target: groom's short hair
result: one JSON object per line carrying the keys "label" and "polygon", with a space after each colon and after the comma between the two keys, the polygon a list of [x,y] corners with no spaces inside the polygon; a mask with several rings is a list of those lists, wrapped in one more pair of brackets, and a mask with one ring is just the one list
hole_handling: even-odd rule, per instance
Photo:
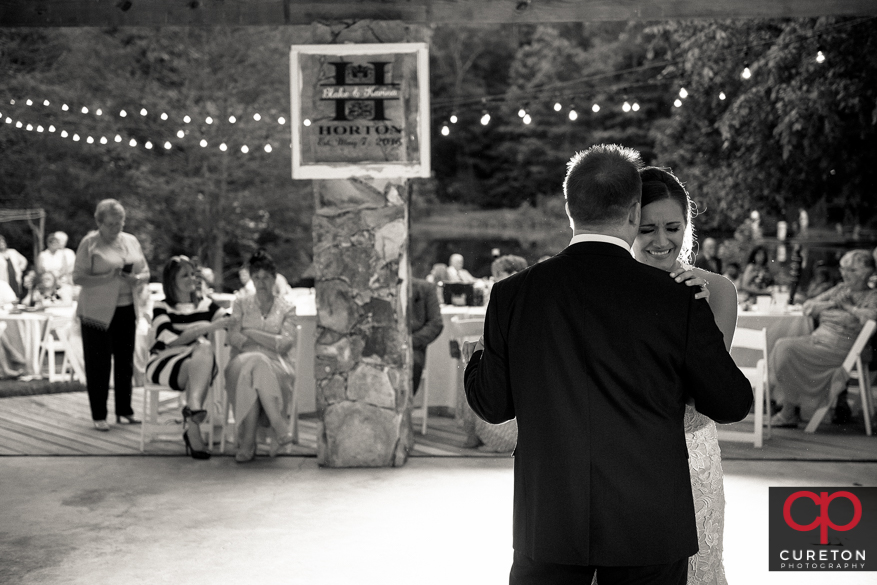
{"label": "groom's short hair", "polygon": [[570,215],[576,227],[616,223],[624,219],[631,204],[640,199],[642,182],[638,171],[643,165],[639,152],[633,149],[613,144],[600,144],[575,154],[569,161],[563,187]]}

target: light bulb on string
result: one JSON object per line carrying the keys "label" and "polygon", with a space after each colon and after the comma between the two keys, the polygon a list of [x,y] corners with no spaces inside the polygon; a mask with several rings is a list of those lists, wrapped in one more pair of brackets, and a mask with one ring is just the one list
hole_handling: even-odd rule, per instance
{"label": "light bulb on string", "polygon": [[524,124],[529,125],[532,121],[532,119],[530,115],[526,113],[522,120]]}
{"label": "light bulb on string", "polygon": [[485,126],[489,124],[491,117],[489,113],[485,111],[482,116],[480,120],[480,123]]}
{"label": "light bulb on string", "polygon": [[138,146],[137,145],[137,141],[136,140],[132,138],[129,142],[129,146],[134,147]]}
{"label": "light bulb on string", "polygon": [[441,133],[443,136],[447,136],[450,134],[450,130],[446,123],[444,124],[441,129]]}
{"label": "light bulb on string", "polygon": [[144,108],[142,108],[140,112],[140,115],[145,117],[147,114],[148,113],[146,109]]}
{"label": "light bulb on string", "polygon": [[38,133],[39,132],[43,132],[44,130],[43,126],[39,125],[38,125],[36,129]]}
{"label": "light bulb on string", "polygon": [[178,138],[183,138],[185,137],[185,133],[183,130],[179,130],[176,135],[177,135]]}
{"label": "light bulb on string", "polygon": [[202,148],[208,146],[208,141],[207,143],[206,139],[202,139],[199,144]]}
{"label": "light bulb on string", "polygon": [[33,126],[30,124],[26,124],[28,125],[24,128],[28,131],[32,131],[33,130]]}
{"label": "light bulb on string", "polygon": [[311,125],[311,121],[309,119],[305,119],[303,122],[303,125],[307,127]]}
{"label": "light bulb on string", "polygon": [[26,101],[26,105],[31,106],[32,106],[33,103],[32,100],[28,99]]}
{"label": "light bulb on string", "polygon": [[281,125],[285,125],[286,120],[285,119],[285,118],[281,116],[281,117],[278,118],[278,124]]}
{"label": "light bulb on string", "polygon": [[48,130],[50,133],[54,133],[56,131],[56,127],[55,129],[54,125],[50,125],[48,129]]}
{"label": "light bulb on string", "polygon": [[678,97],[674,102],[674,106],[678,108],[682,106],[682,102]]}
{"label": "light bulb on string", "polygon": [[253,118],[255,121],[259,121],[261,120],[261,116],[259,113],[255,113],[253,116]]}
{"label": "light bulb on string", "polygon": [[228,146],[224,143],[221,143],[219,147],[219,149],[223,152],[227,151]]}
{"label": "light bulb on string", "polygon": [[162,119],[160,120],[166,121],[168,118],[168,114],[163,112],[160,117]]}
{"label": "light bulb on string", "polygon": [[127,116],[127,113],[124,109],[120,111],[119,116],[123,118]]}
{"label": "light bulb on string", "polygon": [[575,109],[575,106],[571,106],[571,108],[569,112],[568,117],[570,121],[575,121],[578,117],[578,115]]}
{"label": "light bulb on string", "polygon": [[742,79],[747,80],[751,78],[752,74],[750,68],[747,66],[745,66],[741,73],[741,77]]}
{"label": "light bulb on string", "polygon": [[636,112],[639,111],[640,107],[640,105],[636,102],[634,102],[631,107],[632,111]]}
{"label": "light bulb on string", "polygon": [[89,136],[88,136],[86,140],[87,143],[89,144],[93,144],[94,142],[94,141],[93,137]]}
{"label": "light bulb on string", "polygon": [[452,124],[456,124],[458,120],[458,117],[455,115],[457,114],[452,114],[449,119],[449,120]]}
{"label": "light bulb on string", "polygon": [[631,104],[627,101],[625,101],[622,106],[622,110],[626,113],[631,111]]}
{"label": "light bulb on string", "polygon": [[22,129],[23,125],[21,121],[17,121],[15,126],[20,129],[21,127]]}
{"label": "light bulb on string", "polygon": [[234,124],[236,121],[235,115],[234,117],[233,115],[229,117],[229,123]]}
{"label": "light bulb on string", "polygon": [[816,59],[815,57],[816,62],[822,64],[825,60],[825,56],[822,50],[818,50],[817,52]]}
{"label": "light bulb on string", "polygon": [[108,139],[104,136],[103,135],[100,139],[100,144],[104,145],[108,143]]}
{"label": "light bulb on string", "polygon": [[123,142],[121,136],[117,134],[114,139],[114,142],[119,143]]}
{"label": "light bulb on string", "polygon": [[83,106],[81,109],[81,113],[83,114],[87,114],[89,111],[87,107]]}
{"label": "light bulb on string", "polygon": [[211,124],[213,123],[213,118],[209,116],[205,119],[206,124],[210,125]]}
{"label": "light bulb on string", "polygon": [[723,101],[724,100],[726,99],[726,95],[724,92],[720,92],[719,97],[719,99]]}
{"label": "light bulb on string", "polygon": [[269,153],[273,150],[270,144],[266,144],[264,148],[265,153]]}
{"label": "light bulb on string", "polygon": [[594,113],[596,113],[600,111],[600,106],[596,103],[592,105],[592,108],[591,108]]}
{"label": "light bulb on string", "polygon": [[79,141],[80,139],[79,135],[78,134],[74,134],[72,139],[74,140],[72,141]]}
{"label": "light bulb on string", "polygon": [[164,144],[164,148],[167,150],[169,150],[172,148],[172,144],[168,141],[167,140]]}
{"label": "light bulb on string", "polygon": [[687,98],[688,94],[687,90],[683,87],[682,87],[679,92],[679,97],[683,99]]}
{"label": "light bulb on string", "polygon": [[522,118],[526,115],[526,111],[523,107],[519,109],[518,114],[519,117]]}
{"label": "light bulb on string", "polygon": [[554,106],[553,107],[554,111],[559,112],[562,110],[562,104],[559,102],[555,102]]}
{"label": "light bulb on string", "polygon": [[145,146],[146,149],[151,150],[153,146],[154,145],[150,142],[152,141],[147,141],[144,146]]}
{"label": "light bulb on string", "polygon": [[63,104],[62,107],[62,111],[68,111],[69,109],[70,108],[66,105],[68,104]]}
{"label": "light bulb on string", "polygon": [[44,100],[43,105],[45,106],[49,106],[50,104],[49,100]]}
{"label": "light bulb on string", "polygon": [[61,137],[63,138],[67,138],[68,134],[66,130],[62,130],[60,134]]}
{"label": "light bulb on string", "polygon": [[241,152],[245,154],[249,152],[249,149],[247,145],[243,145],[241,148]]}
{"label": "light bulb on string", "polygon": [[191,120],[190,116],[186,115],[183,119],[184,123],[188,124],[189,122],[190,124]]}
{"label": "light bulb on string", "polygon": [[11,124],[12,123],[12,119],[10,117],[6,117],[5,121],[7,124]]}

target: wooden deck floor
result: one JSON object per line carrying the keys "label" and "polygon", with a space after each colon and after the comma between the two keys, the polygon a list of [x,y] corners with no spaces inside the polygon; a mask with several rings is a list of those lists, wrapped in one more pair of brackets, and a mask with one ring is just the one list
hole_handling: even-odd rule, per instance
{"label": "wooden deck floor", "polygon": [[[87,395],[83,392],[8,398],[0,399],[0,455],[84,456],[93,455],[139,455],[140,426],[111,424],[111,432],[103,433],[93,429],[89,412]],[[877,461],[877,436],[865,437],[863,422],[840,426],[824,423],[816,434],[807,434],[799,429],[774,429],[772,437],[765,441],[763,449],[756,449],[751,444],[722,442],[723,459],[731,460]],[[454,418],[430,415],[427,435],[417,434],[413,457],[508,457],[508,454],[487,453],[463,447],[464,437]],[[315,456],[318,420],[314,412],[300,415],[300,442],[280,455]],[[183,456],[184,451],[182,440],[157,440],[147,444],[146,455]],[[138,413],[142,398],[136,389],[133,402]],[[752,425],[751,420],[736,424],[742,430]],[[165,407],[167,416],[174,417],[169,407]],[[233,454],[233,447],[227,447],[226,455]],[[214,453],[218,455],[219,445],[215,445]],[[111,397],[109,411],[114,412]]]}

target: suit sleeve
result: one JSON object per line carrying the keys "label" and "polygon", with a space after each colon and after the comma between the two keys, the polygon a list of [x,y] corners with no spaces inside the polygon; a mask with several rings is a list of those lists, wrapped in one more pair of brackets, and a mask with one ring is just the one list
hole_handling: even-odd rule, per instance
{"label": "suit sleeve", "polygon": [[441,311],[434,285],[429,284],[422,287],[421,294],[423,298],[425,311],[426,320],[422,327],[412,333],[412,344],[415,349],[424,349],[437,338],[443,329],[443,323]]}
{"label": "suit sleeve", "polygon": [[684,380],[689,393],[694,398],[696,410],[719,423],[728,423],[740,421],[749,413],[753,402],[753,395],[750,383],[736,365],[725,347],[722,334],[715,323],[714,317],[707,303],[695,300],[693,290],[689,302],[689,311]]}
{"label": "suit sleeve", "polygon": [[499,295],[495,284],[485,317],[484,338],[485,349],[474,354],[470,360],[464,375],[465,391],[468,403],[476,414],[485,421],[492,424],[499,424],[515,418],[515,413],[508,370],[508,348],[498,315]]}

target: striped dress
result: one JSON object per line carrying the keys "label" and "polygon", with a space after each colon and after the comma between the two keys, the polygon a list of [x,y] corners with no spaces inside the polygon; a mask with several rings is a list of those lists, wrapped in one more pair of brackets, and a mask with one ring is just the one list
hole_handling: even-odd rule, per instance
{"label": "striped dress", "polygon": [[[193,340],[189,344],[169,347],[168,345],[176,339],[188,328],[209,323],[225,315],[224,310],[208,298],[204,298],[196,306],[191,303],[179,303],[173,307],[162,301],[156,302],[153,311],[153,319],[152,330],[154,341],[150,349],[150,355],[146,370],[146,377],[149,382],[166,386],[181,391],[185,389],[178,381],[180,368],[191,355],[198,340]],[[214,376],[216,373],[216,365],[214,364]]]}

